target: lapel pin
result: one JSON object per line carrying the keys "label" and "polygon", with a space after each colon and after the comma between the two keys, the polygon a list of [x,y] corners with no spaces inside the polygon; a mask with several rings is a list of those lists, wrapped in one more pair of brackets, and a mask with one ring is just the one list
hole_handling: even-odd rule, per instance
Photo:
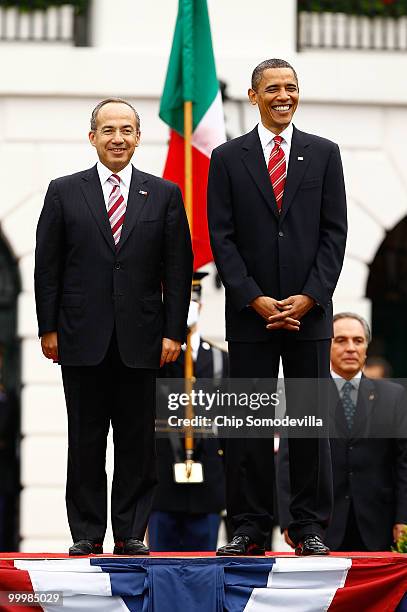
{"label": "lapel pin", "polygon": [[374,392],[373,394],[372,392],[369,396],[369,400],[374,400],[375,398]]}
{"label": "lapel pin", "polygon": [[139,194],[146,196],[148,193],[148,192],[143,190],[139,190]]}
{"label": "lapel pin", "polygon": [[298,161],[303,161],[304,158],[302,156],[298,156],[297,160],[298,158]]}

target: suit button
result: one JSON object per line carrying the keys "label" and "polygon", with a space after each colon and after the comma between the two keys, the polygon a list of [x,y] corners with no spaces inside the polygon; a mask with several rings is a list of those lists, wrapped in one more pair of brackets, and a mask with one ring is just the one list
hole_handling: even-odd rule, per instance
{"label": "suit button", "polygon": [[349,446],[349,451],[352,451],[353,450],[353,446]]}
{"label": "suit button", "polygon": [[353,476],[353,472],[351,470],[349,473],[350,478],[351,477]]}
{"label": "suit button", "polygon": [[121,268],[121,264],[117,262],[116,264],[115,262],[115,266],[114,266],[116,270],[119,270]]}
{"label": "suit button", "polygon": [[279,237],[284,237],[284,233],[281,231],[279,231],[279,235],[278,233]]}
{"label": "suit button", "polygon": [[345,500],[349,500],[350,496],[349,495],[345,495]]}

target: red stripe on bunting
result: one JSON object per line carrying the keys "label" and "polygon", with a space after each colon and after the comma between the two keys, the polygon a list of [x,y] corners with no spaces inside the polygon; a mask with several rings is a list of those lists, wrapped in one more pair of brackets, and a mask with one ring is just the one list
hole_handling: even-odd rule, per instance
{"label": "red stripe on bunting", "polygon": [[[334,598],[329,608],[329,612],[394,612],[407,589],[407,564],[405,558],[393,556],[392,558],[352,558],[352,566],[348,573],[344,587],[337,590]],[[353,556],[350,552],[345,554],[349,556]]]}
{"label": "red stripe on bunting", "polygon": [[[14,566],[13,560],[0,560],[0,591],[4,592],[11,591],[34,593],[34,590],[28,572],[24,570],[17,570]],[[28,606],[18,605],[20,606],[2,604],[0,607],[1,612],[38,612],[43,608],[36,606]]]}

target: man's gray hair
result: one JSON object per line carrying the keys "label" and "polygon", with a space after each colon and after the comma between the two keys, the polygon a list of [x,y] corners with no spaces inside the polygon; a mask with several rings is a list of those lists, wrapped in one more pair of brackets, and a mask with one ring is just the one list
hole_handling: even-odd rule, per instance
{"label": "man's gray hair", "polygon": [[348,318],[356,320],[363,326],[364,332],[367,344],[369,344],[371,340],[371,331],[369,325],[365,319],[360,315],[356,313],[350,312],[341,312],[334,315],[333,319],[333,323],[339,320]]}
{"label": "man's gray hair", "polygon": [[135,115],[137,132],[141,131],[140,130],[140,119],[139,115],[133,106],[126,100],[120,98],[114,97],[110,97],[112,98],[107,98],[98,103],[93,110],[91,115],[90,126],[91,131],[95,132],[97,128],[97,116],[101,108],[107,104],[112,103],[116,103],[125,104],[131,108]]}
{"label": "man's gray hair", "polygon": [[298,79],[297,74],[295,70],[286,60],[276,58],[268,59],[260,63],[253,71],[251,81],[251,88],[256,92],[264,71],[268,69],[281,68],[288,68],[292,70],[292,71],[298,86]]}

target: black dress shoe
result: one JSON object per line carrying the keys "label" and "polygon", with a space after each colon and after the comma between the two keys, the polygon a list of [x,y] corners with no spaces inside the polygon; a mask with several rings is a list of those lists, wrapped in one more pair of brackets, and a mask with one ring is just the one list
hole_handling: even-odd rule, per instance
{"label": "black dress shoe", "polygon": [[304,537],[304,539],[298,543],[295,549],[295,554],[299,556],[325,555],[329,554],[330,550],[322,541],[318,535],[309,535]]}
{"label": "black dress shoe", "polygon": [[246,556],[265,555],[265,548],[260,546],[254,542],[249,536],[241,535],[236,535],[230,542],[223,546],[218,549],[216,553],[217,556]]}
{"label": "black dress shoe", "polygon": [[145,546],[143,542],[135,538],[131,538],[123,541],[115,541],[115,545],[114,549],[113,554],[118,555],[134,556],[137,555],[150,555],[149,547]]}
{"label": "black dress shoe", "polygon": [[84,539],[85,540],[80,540],[74,543],[69,549],[69,556],[85,556],[93,554],[103,554],[103,547],[102,543]]}

